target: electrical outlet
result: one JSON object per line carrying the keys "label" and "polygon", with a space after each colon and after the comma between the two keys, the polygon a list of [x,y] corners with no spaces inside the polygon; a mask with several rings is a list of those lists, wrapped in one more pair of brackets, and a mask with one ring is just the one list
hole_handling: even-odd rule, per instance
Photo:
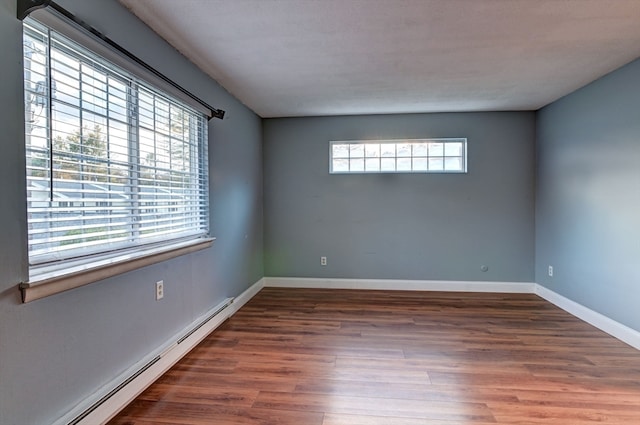
{"label": "electrical outlet", "polygon": [[327,257],[323,256],[322,255],[320,262],[322,267],[323,266],[327,266]]}
{"label": "electrical outlet", "polygon": [[164,283],[161,279],[160,281],[156,282],[156,300],[161,300],[164,296]]}
{"label": "electrical outlet", "polygon": [[548,275],[549,277],[553,277],[554,272],[553,270],[553,266],[549,265],[548,268]]}

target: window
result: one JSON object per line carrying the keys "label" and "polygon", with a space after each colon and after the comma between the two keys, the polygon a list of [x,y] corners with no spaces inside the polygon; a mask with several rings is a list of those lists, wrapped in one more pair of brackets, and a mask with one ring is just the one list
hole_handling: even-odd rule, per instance
{"label": "window", "polygon": [[446,139],[417,139],[395,140],[365,141],[331,141],[330,146],[330,173],[334,174],[347,173],[467,173],[466,148],[466,138],[448,138]]}
{"label": "window", "polygon": [[26,18],[24,26],[25,125],[29,262],[33,266],[117,252],[132,248],[161,246],[208,236],[208,213],[207,119],[203,114],[159,91],[134,76],[34,20]]}

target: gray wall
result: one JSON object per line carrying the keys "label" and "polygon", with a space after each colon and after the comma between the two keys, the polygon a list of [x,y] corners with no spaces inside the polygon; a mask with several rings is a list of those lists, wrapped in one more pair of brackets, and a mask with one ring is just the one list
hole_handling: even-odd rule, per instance
{"label": "gray wall", "polygon": [[[515,281],[535,281],[640,331],[640,317],[635,313],[640,285],[638,254],[640,250],[640,62],[634,63],[545,108],[538,115],[538,165],[537,206],[534,210],[534,163],[536,126],[534,113],[430,114],[277,119],[261,120],[183,58],[113,0],[57,0],[63,5],[210,103],[227,111],[227,118],[210,124],[212,232],[218,239],[212,248],[22,306],[16,284],[27,276],[24,170],[21,24],[15,17],[15,0],[0,0],[0,43],[4,60],[0,61],[0,175],[2,199],[0,209],[0,423],[4,425],[49,424],[227,296],[236,296],[264,275],[276,276]],[[401,137],[467,137],[469,141],[469,174],[461,175],[328,175],[328,140]],[[154,282],[165,279],[165,300],[154,301]],[[264,258],[263,253],[262,188],[265,192]],[[555,266],[555,276],[549,279],[545,273],[549,264]],[[326,268],[319,265],[321,254],[329,258]],[[489,265],[489,272],[482,273],[479,266]]]}
{"label": "gray wall", "polygon": [[[422,114],[270,119],[264,121],[265,276],[304,277],[516,281],[532,282],[534,278],[534,156],[535,116],[533,112]],[[468,137],[468,174],[404,174],[330,175],[328,171],[329,140],[419,138],[429,137]],[[320,267],[320,256],[328,256],[328,266]],[[490,270],[484,274],[479,268],[486,264]]]}
{"label": "gray wall", "polygon": [[[536,281],[541,284],[573,300],[626,325],[640,331],[640,315],[638,309],[640,298],[640,59],[555,102],[538,112],[536,239]],[[548,265],[554,265],[554,277],[548,277]]]}
{"label": "gray wall", "polygon": [[[210,125],[212,232],[218,239],[212,248],[24,305],[20,304],[17,284],[27,276],[22,69],[22,23],[15,18],[15,0],[0,0],[0,43],[2,52],[0,94],[0,172],[2,201],[0,205],[0,425],[50,424],[96,390],[148,354],[227,296],[236,296],[263,276],[262,256],[262,185],[261,120],[166,44],[114,0],[58,0],[60,4],[75,13],[148,62],[213,105],[227,110],[225,121],[213,120]],[[154,301],[154,282],[160,279],[165,281],[165,298],[159,302]]]}

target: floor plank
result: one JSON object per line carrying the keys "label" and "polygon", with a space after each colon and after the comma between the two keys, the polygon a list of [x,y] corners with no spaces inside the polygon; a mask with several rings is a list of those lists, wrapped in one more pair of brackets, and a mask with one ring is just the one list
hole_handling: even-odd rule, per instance
{"label": "floor plank", "polygon": [[295,289],[265,288],[240,310],[112,420],[109,425],[210,425],[383,425],[594,424],[640,424],[640,352],[592,327],[536,296],[528,294],[509,294]]}

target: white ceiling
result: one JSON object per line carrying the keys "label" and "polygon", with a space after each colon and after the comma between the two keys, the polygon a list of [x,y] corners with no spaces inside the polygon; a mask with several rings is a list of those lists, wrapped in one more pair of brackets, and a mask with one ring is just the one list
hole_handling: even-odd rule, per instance
{"label": "white ceiling", "polygon": [[244,103],[262,117],[423,112],[535,110],[557,99],[640,56],[640,0],[180,0],[119,0],[162,37]]}

